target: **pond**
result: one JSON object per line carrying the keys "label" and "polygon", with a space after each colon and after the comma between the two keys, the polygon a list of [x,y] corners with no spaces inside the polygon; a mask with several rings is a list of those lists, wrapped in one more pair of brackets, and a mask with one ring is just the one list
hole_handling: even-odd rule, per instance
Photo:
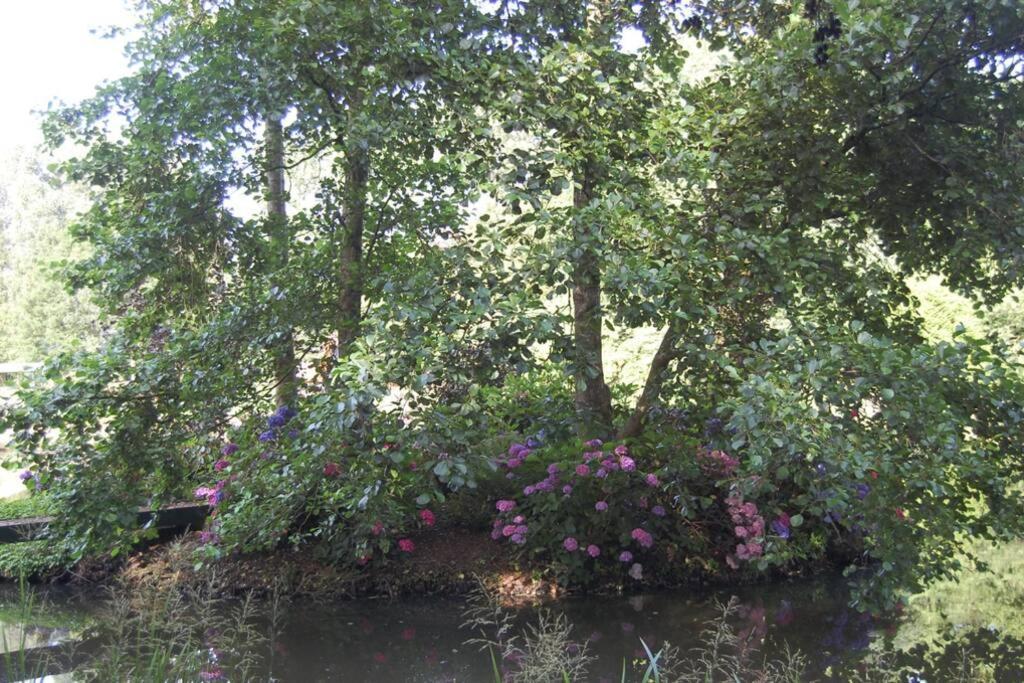
{"label": "pond", "polygon": [[[560,654],[591,656],[581,681],[610,681],[641,681],[648,662],[645,646],[655,654],[670,644],[677,649],[672,659],[678,672],[694,667],[709,627],[720,628],[724,606],[732,601],[726,622],[729,627],[723,652],[751,672],[765,670],[765,663],[785,659],[787,650],[804,658],[802,680],[847,680],[883,663],[891,667],[925,665],[925,655],[945,669],[944,676],[963,670],[963,642],[977,647],[976,653],[990,660],[996,647],[1002,661],[985,680],[1023,681],[1019,643],[983,642],[984,634],[971,634],[950,651],[887,656],[900,621],[857,613],[846,606],[847,592],[839,576],[701,593],[674,593],[570,598],[541,609],[572,630],[553,645]],[[209,625],[210,617],[178,613],[199,636],[188,644],[198,661],[195,680],[227,680],[423,682],[495,681],[491,653],[500,661],[502,646],[483,647],[473,638],[495,638],[495,629],[470,629],[466,625],[468,604],[465,599],[427,597],[396,600],[360,600],[325,603],[308,600],[281,601],[276,609],[265,603],[251,613],[252,632]],[[124,639],[124,631],[110,630],[111,620],[120,619],[108,596],[54,588],[38,591],[30,613],[16,587],[6,586],[0,594],[4,651],[38,647],[58,654],[46,666],[48,673],[79,667],[79,675],[66,674],[49,680],[75,680],[91,670],[93,679],[105,680],[89,657],[111,657],[110,642],[102,644],[102,638]],[[537,627],[540,611],[532,606],[507,612],[512,633],[522,635]],[[509,651],[502,665],[506,671],[516,671],[523,654]],[[75,657],[59,651],[83,636],[87,640]],[[237,665],[245,648],[251,649],[243,671]],[[221,613],[239,608],[238,602],[215,608]],[[15,671],[10,655],[5,655],[7,672]],[[37,663],[30,674],[43,674]],[[124,605],[135,598],[121,595]],[[5,680],[20,678],[12,673]]]}

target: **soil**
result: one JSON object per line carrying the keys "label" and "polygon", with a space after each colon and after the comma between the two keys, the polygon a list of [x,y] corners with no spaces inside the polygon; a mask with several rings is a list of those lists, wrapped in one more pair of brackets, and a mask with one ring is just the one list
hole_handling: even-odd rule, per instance
{"label": "soil", "polygon": [[415,551],[385,565],[357,571],[342,568],[317,560],[311,548],[225,557],[211,565],[197,567],[195,560],[198,543],[194,536],[187,536],[135,552],[121,564],[83,563],[70,574],[71,582],[100,583],[123,582],[129,586],[158,585],[164,588],[196,588],[214,582],[226,593],[286,594],[332,599],[362,597],[399,597],[404,595],[465,594],[483,587],[505,604],[540,603],[561,596],[564,592],[553,582],[516,567],[486,531],[447,528],[414,535]]}

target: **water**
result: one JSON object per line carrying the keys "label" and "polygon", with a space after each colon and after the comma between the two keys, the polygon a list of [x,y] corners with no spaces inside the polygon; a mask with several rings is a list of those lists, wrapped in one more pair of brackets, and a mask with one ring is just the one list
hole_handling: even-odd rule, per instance
{"label": "water", "polygon": [[[787,646],[807,657],[806,680],[849,680],[843,672],[855,671],[860,661],[886,651],[900,624],[896,621],[859,614],[846,607],[847,591],[838,576],[702,593],[674,593],[572,598],[546,606],[554,614],[563,614],[572,627],[570,651],[586,642],[586,651],[596,657],[588,668],[587,681],[620,681],[625,663],[630,681],[640,681],[645,664],[644,642],[655,652],[669,642],[685,654],[700,644],[702,630],[721,613],[721,604],[737,598],[729,623],[742,645],[729,651],[754,665],[782,657]],[[277,635],[258,644],[260,660],[256,678],[282,681],[469,682],[494,680],[489,651],[467,641],[480,635],[464,627],[467,604],[462,599],[426,597],[397,600],[363,600],[323,603],[310,600],[290,600],[277,615]],[[66,643],[88,632],[87,626],[110,617],[104,596],[59,589],[46,589],[31,614],[32,623],[23,623],[15,587],[0,592],[0,629],[8,643],[17,643],[23,632],[29,647]],[[1011,664],[995,671],[995,680],[1024,680],[1020,659],[1019,643],[979,642],[986,657],[1001,657]],[[222,635],[206,633],[211,666],[220,664],[231,681],[230,654],[217,654],[217,650],[237,653],[239,643],[216,642]],[[537,608],[520,608],[511,615],[518,631],[537,622]],[[264,612],[259,621],[260,632],[271,633],[270,616]],[[957,652],[946,653],[948,666],[955,666]]]}

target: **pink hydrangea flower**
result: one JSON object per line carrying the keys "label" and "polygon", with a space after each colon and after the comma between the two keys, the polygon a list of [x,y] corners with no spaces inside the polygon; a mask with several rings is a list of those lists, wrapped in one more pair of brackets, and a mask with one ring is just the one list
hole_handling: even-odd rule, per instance
{"label": "pink hydrangea flower", "polygon": [[226,459],[222,458],[222,459],[217,460],[214,466],[215,471],[220,472],[227,468],[231,463]]}
{"label": "pink hydrangea flower", "polygon": [[601,552],[599,546],[593,544],[589,544],[586,550],[587,553],[590,557],[595,558],[599,556]]}
{"label": "pink hydrangea flower", "polygon": [[578,541],[573,537],[566,537],[563,541],[563,546],[565,550],[571,552],[575,552],[579,548]]}
{"label": "pink hydrangea flower", "polygon": [[618,558],[620,562],[627,563],[631,563],[633,560],[633,555],[629,550],[625,550],[620,553],[619,558]]}
{"label": "pink hydrangea flower", "polygon": [[636,528],[632,530],[631,535],[632,539],[638,542],[643,548],[650,548],[653,544],[653,536],[645,530],[641,528]]}
{"label": "pink hydrangea flower", "polygon": [[572,486],[567,484],[568,485],[563,486],[562,491],[565,496],[568,496],[572,494],[573,488]]}
{"label": "pink hydrangea flower", "polygon": [[380,536],[384,529],[383,523],[379,520],[376,520],[370,532],[375,536]]}
{"label": "pink hydrangea flower", "polygon": [[653,487],[657,487],[660,483],[658,477],[652,473],[645,476],[645,481],[648,486]]}
{"label": "pink hydrangea flower", "polygon": [[590,469],[588,465],[584,464],[580,464],[576,466],[575,471],[578,476],[584,477],[589,475]]}
{"label": "pink hydrangea flower", "polygon": [[415,548],[415,543],[410,539],[406,538],[398,540],[398,545],[399,549],[403,552],[410,553],[414,552]]}
{"label": "pink hydrangea flower", "polygon": [[628,456],[622,456],[619,460],[619,464],[623,472],[631,472],[635,471],[636,465],[634,459]]}
{"label": "pink hydrangea flower", "polygon": [[516,508],[516,502],[512,500],[499,500],[496,504],[496,508],[499,512],[506,513]]}
{"label": "pink hydrangea flower", "polygon": [[606,511],[608,508],[607,502],[602,500],[595,503],[595,509],[600,512]]}
{"label": "pink hydrangea flower", "polygon": [[625,444],[621,444],[616,446],[613,452],[617,456],[621,458],[626,456],[630,453],[628,448]]}
{"label": "pink hydrangea flower", "polygon": [[424,509],[419,512],[419,516],[421,520],[426,526],[431,527],[435,525],[436,519],[435,515],[430,509]]}

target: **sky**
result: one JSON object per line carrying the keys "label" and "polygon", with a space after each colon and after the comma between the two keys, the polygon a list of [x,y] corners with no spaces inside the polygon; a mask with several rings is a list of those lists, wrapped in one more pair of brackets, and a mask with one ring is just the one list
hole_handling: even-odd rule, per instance
{"label": "sky", "polygon": [[0,150],[18,146],[32,146],[41,142],[40,119],[32,110],[45,110],[50,102],[61,101],[73,103],[89,96],[102,81],[116,78],[128,73],[128,64],[123,55],[123,39],[105,39],[98,35],[111,25],[130,25],[133,17],[123,0],[0,0],[3,18],[0,22]]}

